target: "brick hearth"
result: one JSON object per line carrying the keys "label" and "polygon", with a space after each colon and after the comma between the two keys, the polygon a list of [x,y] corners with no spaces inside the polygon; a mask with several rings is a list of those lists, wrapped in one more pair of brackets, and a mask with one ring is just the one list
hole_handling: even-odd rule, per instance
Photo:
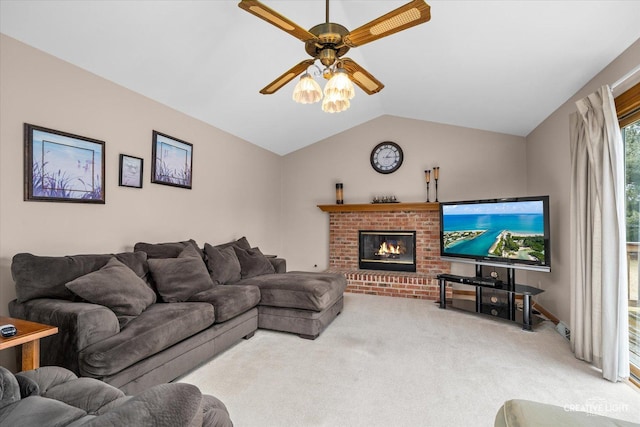
{"label": "brick hearth", "polygon": [[[433,300],[439,299],[438,274],[450,272],[450,262],[440,261],[439,240],[439,216],[437,203],[400,203],[394,204],[341,205],[322,205],[318,207],[329,214],[330,227],[329,244],[329,270],[344,273],[348,282],[347,292]],[[364,270],[358,269],[358,230],[385,230],[416,231],[416,273]]]}

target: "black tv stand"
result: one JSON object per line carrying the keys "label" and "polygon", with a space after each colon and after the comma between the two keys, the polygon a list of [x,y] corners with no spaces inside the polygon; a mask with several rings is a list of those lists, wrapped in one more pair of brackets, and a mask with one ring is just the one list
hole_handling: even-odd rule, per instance
{"label": "black tv stand", "polygon": [[446,282],[459,283],[476,287],[476,294],[475,311],[478,313],[487,313],[497,315],[497,311],[491,308],[489,304],[483,302],[483,289],[490,289],[506,293],[507,304],[506,305],[506,315],[503,317],[516,322],[516,310],[515,299],[516,295],[523,295],[523,321],[522,326],[524,330],[532,331],[531,300],[532,296],[542,293],[543,290],[530,286],[515,283],[515,268],[507,268],[507,283],[490,277],[482,277],[482,265],[476,265],[476,277],[461,276],[450,274],[442,274],[438,275],[440,290],[440,309],[446,309]]}

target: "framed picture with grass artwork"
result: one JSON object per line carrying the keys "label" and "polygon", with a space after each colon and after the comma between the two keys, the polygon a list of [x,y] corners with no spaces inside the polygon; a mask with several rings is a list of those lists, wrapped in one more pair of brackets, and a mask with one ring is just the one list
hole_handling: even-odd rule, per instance
{"label": "framed picture with grass artwork", "polygon": [[24,123],[24,201],[41,201],[91,203],[105,204],[105,142],[60,131]]}
{"label": "framed picture with grass artwork", "polygon": [[119,186],[137,188],[142,188],[143,184],[142,178],[143,174],[143,159],[136,157],[123,154],[120,154],[119,169]]}
{"label": "framed picture with grass artwork", "polygon": [[151,182],[161,184],[190,189],[192,188],[192,164],[193,146],[189,143],[153,130],[152,152],[153,162],[152,160]]}

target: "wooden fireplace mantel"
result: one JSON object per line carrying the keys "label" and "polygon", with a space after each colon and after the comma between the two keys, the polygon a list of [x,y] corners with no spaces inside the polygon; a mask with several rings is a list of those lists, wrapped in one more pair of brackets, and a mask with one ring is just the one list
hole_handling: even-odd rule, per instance
{"label": "wooden fireplace mantel", "polygon": [[377,212],[404,211],[435,211],[439,210],[439,203],[435,202],[411,202],[407,203],[379,203],[357,204],[343,204],[317,205],[323,212]]}

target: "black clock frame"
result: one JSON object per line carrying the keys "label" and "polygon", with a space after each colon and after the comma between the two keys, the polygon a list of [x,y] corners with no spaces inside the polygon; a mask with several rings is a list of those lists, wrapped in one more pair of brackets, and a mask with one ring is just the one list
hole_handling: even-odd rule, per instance
{"label": "black clock frame", "polygon": [[[370,162],[373,169],[377,172],[383,174],[389,174],[394,172],[400,168],[403,162],[404,158],[403,150],[397,143],[390,141],[385,141],[376,145],[372,150],[370,156]],[[386,145],[390,145],[396,148],[399,154],[399,159],[397,164],[394,168],[386,170],[382,170],[377,167],[374,158],[376,151],[381,147]]]}

